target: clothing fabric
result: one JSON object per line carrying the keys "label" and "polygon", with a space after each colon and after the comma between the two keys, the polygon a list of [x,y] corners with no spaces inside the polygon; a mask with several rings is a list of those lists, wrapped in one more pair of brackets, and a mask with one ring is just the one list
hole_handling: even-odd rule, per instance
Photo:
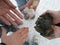
{"label": "clothing fabric", "polygon": [[[17,3],[18,8],[24,5],[29,1],[27,0],[15,0]],[[26,13],[22,13],[25,15],[23,16],[26,16]],[[23,8],[22,10],[19,10],[22,12]]]}
{"label": "clothing fabric", "polygon": [[18,7],[20,7],[26,4],[28,0],[16,0]]}
{"label": "clothing fabric", "polygon": [[0,27],[0,35],[1,37],[2,33],[1,27],[2,27],[6,28],[7,32],[11,31],[11,27],[7,25],[0,20],[0,25],[3,25],[1,26]]}

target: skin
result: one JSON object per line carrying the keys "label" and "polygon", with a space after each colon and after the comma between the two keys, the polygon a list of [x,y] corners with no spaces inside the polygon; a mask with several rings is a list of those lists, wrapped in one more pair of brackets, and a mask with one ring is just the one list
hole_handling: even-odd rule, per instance
{"label": "skin", "polygon": [[[28,3],[24,5],[19,8],[21,10],[25,8],[26,7],[32,8],[36,9],[37,6],[34,6],[34,0],[30,0],[27,2]],[[39,0],[37,0],[38,2],[39,4]]]}
{"label": "skin", "polygon": [[55,37],[55,38],[59,38],[60,36],[60,27],[56,26],[53,26]]}
{"label": "skin", "polygon": [[51,13],[54,19],[53,20],[54,24],[59,23],[60,21],[60,11],[58,11],[48,10],[44,13]]}
{"label": "skin", "polygon": [[[19,8],[21,10],[25,8],[26,7],[30,8],[28,9],[32,9],[36,10],[37,7],[39,2],[39,0],[30,0],[27,2],[28,3],[24,5]],[[25,15],[30,18],[31,18],[33,17],[29,14]],[[38,3],[36,3],[37,1]],[[35,4],[36,4],[36,5],[35,6]],[[23,12],[23,11],[22,10],[22,12]]]}
{"label": "skin", "polygon": [[19,8],[21,10],[25,8],[26,7],[30,7],[31,3],[32,5],[32,0],[30,0],[27,2],[28,3],[24,5]]}
{"label": "skin", "polygon": [[[23,19],[23,16],[18,11],[16,8],[9,0],[0,0],[0,20],[3,21],[4,23],[8,25],[13,25],[13,26],[17,26],[23,24],[23,23],[21,19]],[[19,18],[18,18],[15,15],[16,14]],[[10,19],[13,18],[14,20]],[[14,12],[14,13],[11,13]],[[10,11],[10,10],[12,10]],[[11,11],[13,11],[11,12]],[[14,14],[14,13],[16,13]],[[20,19],[19,19],[20,18]]]}
{"label": "skin", "polygon": [[[60,11],[59,11],[47,10],[48,11],[44,12],[44,15],[46,13],[50,13],[53,17],[53,23],[55,24],[60,23]],[[59,38],[60,36],[60,27],[56,26],[57,25],[52,25],[52,27],[54,31],[55,38]]]}
{"label": "skin", "polygon": [[28,36],[28,31],[29,33],[28,28],[29,27],[25,27],[20,29],[12,34],[13,35],[7,36],[6,31],[6,29],[2,27],[2,32],[1,41],[7,45],[23,45],[23,43],[27,40]]}

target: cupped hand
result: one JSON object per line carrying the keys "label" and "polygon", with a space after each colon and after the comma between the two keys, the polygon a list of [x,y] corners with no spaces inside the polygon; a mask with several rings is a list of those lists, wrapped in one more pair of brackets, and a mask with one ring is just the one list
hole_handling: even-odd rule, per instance
{"label": "cupped hand", "polygon": [[7,36],[6,33],[6,29],[2,27],[2,32],[1,41],[7,45],[23,45],[23,43],[27,40],[28,36],[28,28],[26,27],[20,29],[12,34],[13,35]]}

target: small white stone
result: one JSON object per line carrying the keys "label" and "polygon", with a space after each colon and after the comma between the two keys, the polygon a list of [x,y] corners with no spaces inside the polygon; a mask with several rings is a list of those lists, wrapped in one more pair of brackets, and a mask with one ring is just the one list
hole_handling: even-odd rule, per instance
{"label": "small white stone", "polygon": [[7,35],[8,36],[12,35],[14,33],[12,32],[8,32]]}
{"label": "small white stone", "polygon": [[28,14],[32,16],[36,15],[35,14],[35,13],[34,9],[29,9],[27,6],[23,11]]}
{"label": "small white stone", "polygon": [[35,35],[37,36],[34,36],[33,40],[35,41],[33,42],[38,42],[39,38],[39,36]]}

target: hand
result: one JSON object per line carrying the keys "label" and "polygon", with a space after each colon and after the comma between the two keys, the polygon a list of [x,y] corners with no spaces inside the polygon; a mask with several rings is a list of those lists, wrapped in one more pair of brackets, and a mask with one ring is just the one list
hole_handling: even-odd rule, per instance
{"label": "hand", "polygon": [[48,10],[42,14],[49,13],[50,13],[53,18],[54,25],[55,24],[60,22],[60,11]]}
{"label": "hand", "polygon": [[[24,17],[18,11],[16,8],[9,0],[0,0],[0,20],[3,21],[4,23],[8,25],[18,26],[17,25],[23,24],[22,20],[21,20]],[[11,11],[13,11],[11,12]],[[18,15],[16,16],[16,15]],[[19,16],[17,17],[17,16]],[[13,12],[13,13],[12,13]],[[19,18],[18,18],[19,17]],[[21,18],[21,19],[20,18]]]}
{"label": "hand", "polygon": [[20,29],[11,35],[9,36],[6,35],[6,29],[2,27],[2,32],[1,41],[7,45],[23,45],[23,43],[27,40],[28,36],[28,28],[26,27]]}
{"label": "hand", "polygon": [[60,16],[60,11],[50,10],[48,10],[44,13],[51,13],[54,18],[56,18]]}
{"label": "hand", "polygon": [[60,27],[55,25],[53,25],[52,29],[53,27],[55,37],[58,38],[60,37]]}
{"label": "hand", "polygon": [[25,8],[26,7],[30,7],[30,5],[32,5],[33,0],[29,0],[27,3],[19,8],[21,10]]}
{"label": "hand", "polygon": [[19,8],[21,10],[25,8],[26,7],[31,8],[35,10],[36,10],[36,9],[38,5],[40,0],[29,0],[27,3]]}

